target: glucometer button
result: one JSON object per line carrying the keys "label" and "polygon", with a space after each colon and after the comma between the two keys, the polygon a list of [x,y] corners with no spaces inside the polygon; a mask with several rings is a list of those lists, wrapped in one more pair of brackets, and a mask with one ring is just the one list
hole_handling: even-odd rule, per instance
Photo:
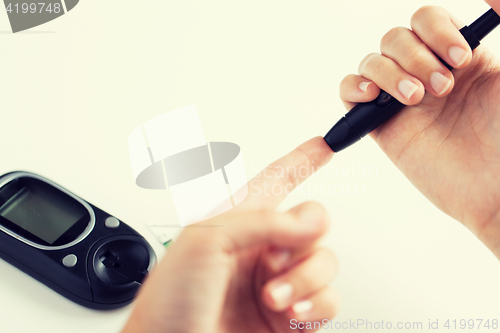
{"label": "glucometer button", "polygon": [[77,263],[77,259],[76,255],[72,254],[65,256],[62,261],[63,265],[69,268],[74,267]]}
{"label": "glucometer button", "polygon": [[384,91],[381,91],[381,92],[375,101],[377,105],[382,106],[386,105],[393,101],[394,99],[391,95]]}
{"label": "glucometer button", "polygon": [[116,228],[120,225],[120,221],[114,217],[108,217],[105,221],[105,226],[109,228]]}

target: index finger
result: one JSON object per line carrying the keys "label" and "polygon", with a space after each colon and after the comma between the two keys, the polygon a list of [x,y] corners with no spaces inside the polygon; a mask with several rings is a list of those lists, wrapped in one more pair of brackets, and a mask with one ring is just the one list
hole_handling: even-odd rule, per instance
{"label": "index finger", "polygon": [[238,206],[245,209],[274,209],[286,198],[289,193],[315,172],[328,163],[335,154],[326,143],[322,137],[315,137],[297,147],[291,152],[268,166],[260,173],[248,183],[248,195],[244,201]]}
{"label": "index finger", "polygon": [[465,39],[459,30],[465,25],[443,8],[435,6],[424,6],[417,11],[412,17],[411,22],[411,26],[413,31],[424,44],[428,46],[431,50],[448,64],[454,68],[462,68],[468,65],[472,58],[472,52],[470,47]]}

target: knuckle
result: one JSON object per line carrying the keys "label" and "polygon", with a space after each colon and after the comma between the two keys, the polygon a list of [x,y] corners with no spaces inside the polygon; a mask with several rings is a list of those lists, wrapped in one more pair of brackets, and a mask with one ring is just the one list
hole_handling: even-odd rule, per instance
{"label": "knuckle", "polygon": [[359,66],[358,71],[362,76],[367,73],[369,69],[379,66],[377,61],[379,54],[375,53],[371,53],[366,56],[361,62]]}
{"label": "knuckle", "polygon": [[428,5],[420,8],[412,15],[411,20],[412,23],[417,22],[430,16],[434,14],[439,7],[435,6]]}
{"label": "knuckle", "polygon": [[327,210],[324,205],[318,202],[314,201],[308,201],[303,204],[302,209],[304,211],[308,211],[315,215],[319,217],[319,218],[322,222],[323,227],[319,229],[318,228],[318,233],[321,234],[325,233],[329,228],[330,222],[330,218]]}
{"label": "knuckle", "polygon": [[349,76],[347,76],[343,78],[339,85],[339,94],[342,99],[345,100],[347,99],[347,93],[351,88],[352,82],[352,78]]}
{"label": "knuckle", "polygon": [[412,16],[410,22],[412,29],[416,27],[421,27],[426,26],[430,31],[434,27],[441,24],[442,21],[450,18],[450,15],[448,11],[442,7],[438,6],[424,6],[417,10]]}
{"label": "knuckle", "polygon": [[269,210],[264,209],[260,209],[256,211],[256,219],[257,219],[266,225],[267,230],[268,228],[268,234],[265,236],[269,239],[272,239],[278,236],[280,233],[283,225],[286,225],[292,221],[293,217],[283,213],[274,212]]}
{"label": "knuckle", "polygon": [[394,43],[401,35],[407,31],[407,29],[403,27],[395,27],[391,29],[382,37],[381,42],[381,48],[383,48]]}
{"label": "knuckle", "polygon": [[360,79],[361,79],[359,75],[351,74],[347,76],[340,82],[339,89],[339,95],[343,102],[354,102],[356,98],[352,96],[352,93],[358,89]]}
{"label": "knuckle", "polygon": [[308,201],[303,204],[304,205],[304,209],[307,210],[321,211],[322,213],[326,214],[326,208],[320,203],[316,201]]}
{"label": "knuckle", "polygon": [[350,74],[346,76],[345,76],[340,83],[340,85],[339,85],[341,89],[344,88],[349,88],[352,82],[356,82],[355,81],[358,76],[354,74]]}
{"label": "knuckle", "polygon": [[429,53],[425,48],[419,47],[412,50],[404,61],[403,67],[409,69],[410,71],[422,68],[423,65],[427,63],[425,59],[428,59]]}

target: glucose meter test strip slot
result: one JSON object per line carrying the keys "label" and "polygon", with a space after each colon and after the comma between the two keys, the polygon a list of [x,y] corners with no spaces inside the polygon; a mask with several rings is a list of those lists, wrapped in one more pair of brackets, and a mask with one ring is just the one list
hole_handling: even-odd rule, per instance
{"label": "glucose meter test strip slot", "polygon": [[[239,204],[248,194],[246,174],[243,160],[239,146],[229,142],[206,142],[195,105],[192,105],[163,114],[146,122],[132,131],[128,139],[130,158],[135,181],[138,186],[147,189],[164,189],[169,188],[181,226],[185,226],[204,220],[222,213]],[[161,231],[152,231],[161,237]],[[149,226],[159,229],[161,225]]]}
{"label": "glucose meter test strip slot", "polygon": [[162,226],[155,223],[149,223],[151,224],[147,224],[147,226],[149,230],[153,235],[163,246],[167,247],[171,244],[172,240],[172,238],[170,234],[166,232],[165,228],[162,227]]}

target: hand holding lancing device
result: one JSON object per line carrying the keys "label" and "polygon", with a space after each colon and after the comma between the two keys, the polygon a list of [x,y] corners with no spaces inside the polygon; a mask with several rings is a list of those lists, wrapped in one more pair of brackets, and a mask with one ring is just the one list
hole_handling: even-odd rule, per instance
{"label": "hand holding lancing device", "polygon": [[[382,149],[411,182],[439,208],[468,227],[500,258],[500,61],[485,47],[480,45],[473,53],[459,30],[463,25],[459,20],[440,7],[423,7],[414,14],[411,20],[411,30],[401,27],[390,30],[381,40],[381,54],[369,54],[359,65],[359,75],[348,75],[340,85],[340,95],[349,110],[355,103],[371,101],[377,97],[381,88],[408,106],[370,134]],[[456,69],[452,73],[439,61],[436,55]],[[500,10],[500,0],[488,0],[494,9]]]}

